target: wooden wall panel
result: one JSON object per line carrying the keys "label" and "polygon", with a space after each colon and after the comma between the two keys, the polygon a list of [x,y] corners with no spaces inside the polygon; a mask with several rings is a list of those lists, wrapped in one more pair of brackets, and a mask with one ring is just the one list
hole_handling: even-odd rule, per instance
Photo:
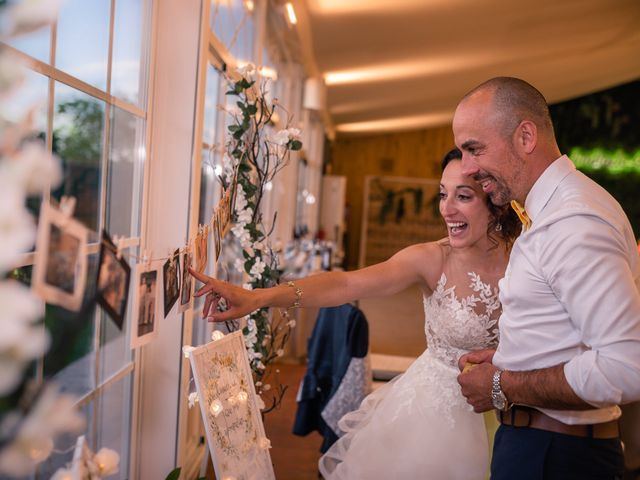
{"label": "wooden wall panel", "polygon": [[331,145],[330,160],[330,174],[347,176],[347,199],[349,210],[347,225],[347,269],[357,268],[362,220],[364,180],[366,175],[375,175],[432,178],[438,179],[440,175],[440,161],[443,155],[454,146],[453,134],[450,125],[441,127],[411,132],[403,132],[367,137],[359,137],[338,139]]}

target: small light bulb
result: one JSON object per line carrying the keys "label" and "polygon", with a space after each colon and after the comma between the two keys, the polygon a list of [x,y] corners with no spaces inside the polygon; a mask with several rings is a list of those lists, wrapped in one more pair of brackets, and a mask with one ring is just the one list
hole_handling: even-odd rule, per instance
{"label": "small light bulb", "polygon": [[219,399],[215,399],[211,404],[210,407],[210,411],[213,416],[216,417],[223,411],[223,406]]}

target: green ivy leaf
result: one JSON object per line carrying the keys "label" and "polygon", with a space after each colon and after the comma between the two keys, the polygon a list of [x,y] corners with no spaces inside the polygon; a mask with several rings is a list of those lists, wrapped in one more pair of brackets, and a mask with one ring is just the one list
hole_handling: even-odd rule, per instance
{"label": "green ivy leaf", "polygon": [[249,104],[247,107],[247,112],[248,110],[249,114],[254,115],[256,114],[258,110],[256,105],[254,104]]}
{"label": "green ivy leaf", "polygon": [[176,468],[168,474],[165,480],[178,480],[179,477],[181,472],[181,467],[178,467]]}
{"label": "green ivy leaf", "polygon": [[301,150],[302,146],[302,142],[298,140],[291,140],[289,143],[289,147],[292,151],[296,151]]}
{"label": "green ivy leaf", "polygon": [[233,137],[237,140],[238,140],[241,138],[245,131],[245,130],[241,128],[239,129],[233,133]]}
{"label": "green ivy leaf", "polygon": [[233,133],[234,132],[241,128],[239,125],[232,124],[234,125],[230,125],[227,127],[229,131]]}

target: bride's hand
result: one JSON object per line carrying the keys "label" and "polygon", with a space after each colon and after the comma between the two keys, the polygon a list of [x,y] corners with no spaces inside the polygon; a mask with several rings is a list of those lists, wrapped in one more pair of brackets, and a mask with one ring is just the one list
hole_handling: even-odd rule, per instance
{"label": "bride's hand", "polygon": [[[194,294],[195,297],[206,295],[205,303],[203,309],[203,318],[207,318],[208,321],[219,322],[240,318],[250,313],[259,308],[256,292],[245,289],[229,283],[220,281],[189,268],[189,271],[193,277],[206,285],[198,289]],[[224,311],[218,311],[218,306],[221,299],[225,299],[227,309]]]}
{"label": "bride's hand", "polygon": [[492,363],[492,360],[495,353],[495,349],[482,349],[484,350],[473,351],[463,355],[459,358],[458,363],[459,369],[463,371],[467,363],[475,364],[488,363]]}

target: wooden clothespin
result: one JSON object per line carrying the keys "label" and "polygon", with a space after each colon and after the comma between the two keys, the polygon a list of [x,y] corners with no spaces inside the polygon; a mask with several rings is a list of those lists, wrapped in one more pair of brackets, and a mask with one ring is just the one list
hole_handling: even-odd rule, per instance
{"label": "wooden clothespin", "polygon": [[65,219],[65,224],[69,220],[73,218],[74,213],[76,204],[76,197],[62,196],[60,200],[58,208],[60,212],[64,215]]}
{"label": "wooden clothespin", "polygon": [[123,243],[124,237],[118,236],[119,235],[115,235],[111,238],[113,242],[116,247],[116,256],[118,260],[121,260],[122,256]]}
{"label": "wooden clothespin", "polygon": [[144,249],[143,251],[142,260],[142,264],[146,267],[144,268],[148,270],[150,267],[151,261],[151,257],[150,252],[146,249]]}

